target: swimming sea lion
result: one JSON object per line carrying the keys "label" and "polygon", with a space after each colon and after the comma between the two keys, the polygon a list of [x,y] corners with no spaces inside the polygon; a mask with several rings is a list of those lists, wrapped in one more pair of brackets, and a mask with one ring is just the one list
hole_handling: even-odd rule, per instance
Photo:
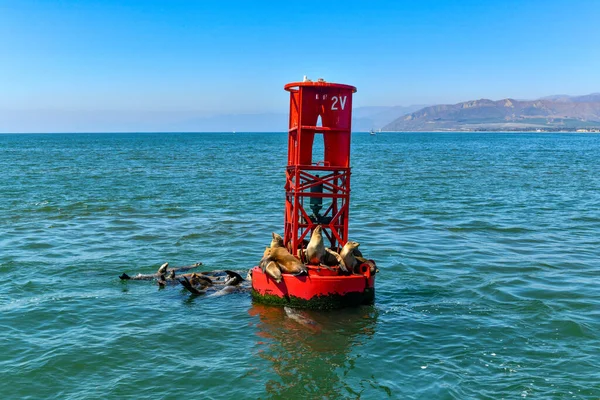
{"label": "swimming sea lion", "polygon": [[280,247],[285,247],[284,244],[282,236],[274,232],[272,234],[272,240],[270,246],[271,248]]}
{"label": "swimming sea lion", "polygon": [[244,280],[239,274],[233,271],[228,270],[224,271],[227,273],[228,278],[225,280],[224,285],[229,286],[236,286]]}
{"label": "swimming sea lion", "polygon": [[159,274],[163,274],[167,272],[167,270],[169,263],[167,262],[163,264],[159,267],[159,268],[157,272]]}
{"label": "swimming sea lion", "polygon": [[259,264],[264,271],[266,269],[266,265],[271,261],[275,261],[283,273],[288,273],[298,275],[308,272],[307,268],[300,260],[289,253],[286,248],[282,247],[277,247],[271,249],[269,256],[263,258]]}
{"label": "swimming sea lion", "polygon": [[341,250],[340,255],[343,260],[344,264],[348,271],[352,272],[356,272],[355,269],[359,266],[359,262],[356,258],[353,252],[356,249],[361,245],[358,242],[348,241]]}
{"label": "swimming sea lion", "polygon": [[[150,280],[159,279],[160,275],[171,271],[172,270],[178,272],[183,271],[187,271],[196,268],[203,263],[199,262],[189,266],[175,267],[171,269],[168,269],[162,272],[157,272],[153,274],[138,274],[134,276],[129,276],[128,274],[124,273],[118,277],[122,280]],[[159,270],[163,268],[165,264],[159,268]]]}
{"label": "swimming sea lion", "polygon": [[304,325],[308,327],[317,327],[317,323],[313,320],[307,317],[302,313],[287,306],[285,306],[284,309],[286,316],[298,323],[302,325]]}
{"label": "swimming sea lion", "polygon": [[189,281],[187,277],[183,277],[183,279],[180,279],[179,282],[183,287],[191,293],[195,295],[198,295],[206,293],[206,292],[203,287],[199,289],[192,285],[190,281]]}
{"label": "swimming sea lion", "polygon": [[201,285],[206,286],[212,286],[213,284],[213,280],[205,276],[197,274],[198,273],[192,273],[190,277],[189,276],[189,281],[193,286],[197,286]]}
{"label": "swimming sea lion", "polygon": [[325,248],[322,235],[322,226],[318,225],[312,232],[310,241],[306,249],[306,255],[308,263],[314,265],[319,265],[322,263],[322,259],[325,253]]}

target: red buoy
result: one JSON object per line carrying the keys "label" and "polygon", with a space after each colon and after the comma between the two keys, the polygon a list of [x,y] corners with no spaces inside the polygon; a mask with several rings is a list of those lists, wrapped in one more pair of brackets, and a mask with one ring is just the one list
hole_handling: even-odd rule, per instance
{"label": "red buoy", "polygon": [[[350,193],[350,160],[352,96],[357,90],[352,86],[321,81],[305,81],[286,84],[284,89],[290,92],[290,105],[288,139],[288,162],[286,167],[284,242],[291,253],[295,255],[304,248],[304,242],[310,238],[312,230],[318,225],[322,225],[325,244],[338,253],[348,240],[348,232]],[[338,266],[331,269],[309,265],[307,275],[297,276],[282,274],[282,281],[278,284],[267,276],[258,266],[252,269],[253,299],[262,302],[312,308],[335,308],[373,303],[374,297],[374,278],[367,264],[362,264],[354,274],[341,274]],[[316,134],[323,134],[323,158],[319,159],[312,153]]]}

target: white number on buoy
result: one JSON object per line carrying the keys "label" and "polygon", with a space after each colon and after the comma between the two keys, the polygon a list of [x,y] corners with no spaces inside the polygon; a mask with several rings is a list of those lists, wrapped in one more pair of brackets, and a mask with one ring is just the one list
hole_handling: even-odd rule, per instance
{"label": "white number on buoy", "polygon": [[341,108],[341,110],[344,110],[346,101],[347,100],[347,96],[340,96],[338,99],[338,96],[333,96],[332,99],[332,105],[331,110],[338,110],[338,106],[337,108],[338,102],[338,100]]}

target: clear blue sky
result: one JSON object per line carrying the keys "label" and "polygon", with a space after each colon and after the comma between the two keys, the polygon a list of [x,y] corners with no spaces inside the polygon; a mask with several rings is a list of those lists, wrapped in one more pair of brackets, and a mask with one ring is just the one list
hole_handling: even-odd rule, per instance
{"label": "clear blue sky", "polygon": [[584,94],[600,91],[600,0],[444,1],[310,1],[179,1],[0,0],[0,110],[96,110],[225,113],[286,111],[287,95],[282,88],[285,83],[302,79],[302,75],[358,86],[354,106],[450,103],[481,98],[533,98],[554,94]]}

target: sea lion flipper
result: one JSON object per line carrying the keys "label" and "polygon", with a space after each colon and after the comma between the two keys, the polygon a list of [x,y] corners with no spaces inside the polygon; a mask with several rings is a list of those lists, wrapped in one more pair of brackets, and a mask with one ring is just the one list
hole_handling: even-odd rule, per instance
{"label": "sea lion flipper", "polygon": [[181,285],[187,290],[191,293],[197,295],[203,294],[204,292],[198,290],[192,286],[187,277],[185,277],[184,275],[183,280],[178,280]]}
{"label": "sea lion flipper", "polygon": [[308,269],[303,264],[303,268],[302,268],[297,272],[292,274],[293,276],[297,276],[308,275]]}
{"label": "sea lion flipper", "polygon": [[331,267],[325,264],[321,263],[319,266],[328,270],[333,271],[334,271],[334,268]]}
{"label": "sea lion flipper", "polygon": [[122,280],[130,280],[131,278],[130,276],[125,273],[124,273],[118,277]]}

